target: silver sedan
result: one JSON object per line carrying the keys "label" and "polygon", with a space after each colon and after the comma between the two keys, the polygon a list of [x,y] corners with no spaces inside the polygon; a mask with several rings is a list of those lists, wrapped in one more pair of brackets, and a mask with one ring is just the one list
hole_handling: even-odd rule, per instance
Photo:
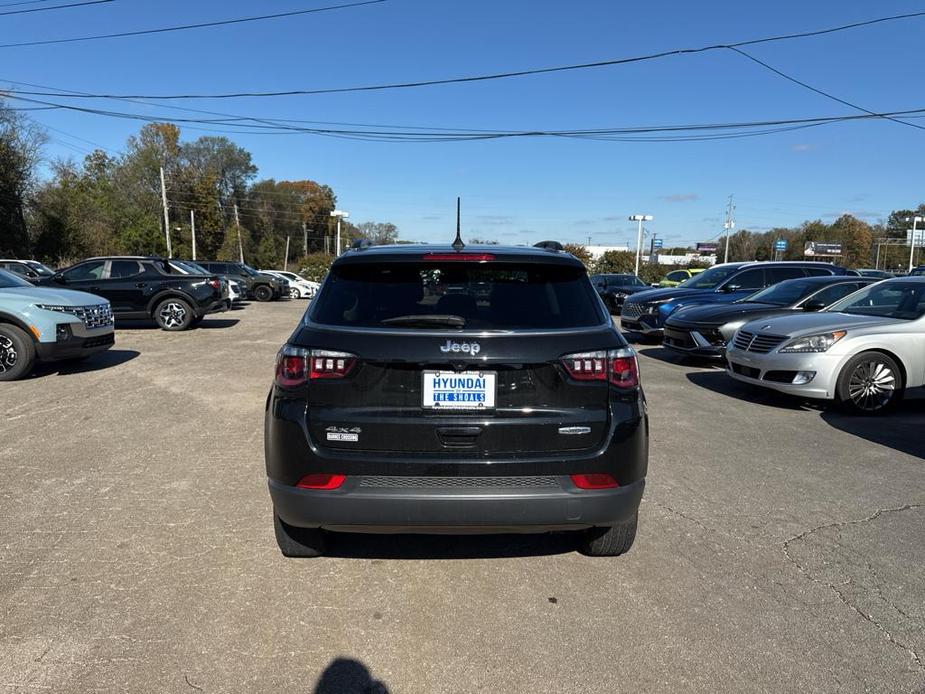
{"label": "silver sedan", "polygon": [[892,407],[903,397],[925,397],[925,281],[924,277],[886,280],[854,293],[821,312],[753,321],[739,328],[727,349],[727,371],[734,379],[808,398],[834,400],[851,412],[862,414],[882,413]]}

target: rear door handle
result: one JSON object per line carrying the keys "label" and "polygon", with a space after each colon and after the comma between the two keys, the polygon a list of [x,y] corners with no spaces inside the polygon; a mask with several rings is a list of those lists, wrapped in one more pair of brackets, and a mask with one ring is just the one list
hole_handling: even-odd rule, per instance
{"label": "rear door handle", "polygon": [[147,283],[143,282],[140,282],[136,284],[137,289],[138,288],[143,288],[147,286]]}

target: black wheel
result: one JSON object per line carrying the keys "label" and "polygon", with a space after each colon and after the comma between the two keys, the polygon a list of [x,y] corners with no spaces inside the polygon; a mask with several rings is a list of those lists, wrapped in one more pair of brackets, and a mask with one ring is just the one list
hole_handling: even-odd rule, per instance
{"label": "black wheel", "polygon": [[285,557],[304,558],[311,558],[320,556],[324,553],[325,545],[325,536],[324,531],[318,528],[300,528],[288,525],[280,519],[274,511],[274,527],[276,539],[281,552]]}
{"label": "black wheel", "polygon": [[862,353],[851,359],[843,368],[839,376],[836,391],[836,400],[841,408],[852,414],[873,415],[885,413],[897,405],[902,398],[904,386],[902,372],[895,360],[883,353],[870,351]]}
{"label": "black wheel", "polygon": [[9,324],[0,324],[0,381],[11,381],[25,377],[31,372],[35,362],[35,348],[31,337],[26,333],[17,327]]}
{"label": "black wheel", "polygon": [[631,519],[621,524],[610,527],[593,528],[586,531],[578,549],[584,554],[590,556],[615,556],[623,554],[632,547],[636,535],[638,516],[637,512]]}
{"label": "black wheel", "polygon": [[158,326],[167,331],[182,331],[187,329],[191,326],[195,316],[191,306],[184,300],[177,298],[167,298],[160,302],[156,307],[154,311],[153,316]]}
{"label": "black wheel", "polygon": [[273,289],[267,285],[259,285],[253,289],[254,298],[260,302],[270,302],[274,297]]}

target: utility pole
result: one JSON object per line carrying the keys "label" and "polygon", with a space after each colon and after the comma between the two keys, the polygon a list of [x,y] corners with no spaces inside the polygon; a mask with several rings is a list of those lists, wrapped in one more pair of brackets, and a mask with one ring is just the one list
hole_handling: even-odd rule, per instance
{"label": "utility pole", "polygon": [[341,253],[341,219],[349,217],[349,213],[344,211],[336,209],[330,212],[330,217],[336,217],[337,221],[336,234],[335,249],[334,256],[338,258]]}
{"label": "utility pole", "polygon": [[302,224],[303,242],[303,255],[308,255],[307,236],[307,229],[306,224],[303,220]]}
{"label": "utility pole", "polygon": [[240,261],[243,265],[244,261],[243,246],[242,241],[238,207],[236,203],[234,205],[234,211],[235,223],[237,231],[239,249],[239,253]]}
{"label": "utility pole", "polygon": [[288,262],[290,243],[290,236],[292,235],[287,234],[286,244],[286,248],[284,260],[284,271],[288,271]]}
{"label": "utility pole", "polygon": [[910,242],[910,250],[909,265],[908,269],[911,274],[912,268],[913,270],[914,257],[917,233],[917,223],[925,220],[921,216],[913,215],[912,220],[913,224]]}
{"label": "utility pole", "polygon": [[164,223],[168,257],[172,257],[172,248],[170,235],[169,218],[167,199],[165,181],[165,176],[163,167],[160,167],[160,176],[163,210]]}
{"label": "utility pole", "polygon": [[192,248],[192,259],[195,261],[197,257],[196,228],[195,230],[195,212],[191,208],[190,212],[191,226]]}
{"label": "utility pole", "polygon": [[729,258],[729,244],[730,234],[735,225],[734,220],[734,212],[735,208],[733,195],[731,193],[728,200],[726,215],[726,220],[724,224],[725,236],[724,263],[727,263]]}

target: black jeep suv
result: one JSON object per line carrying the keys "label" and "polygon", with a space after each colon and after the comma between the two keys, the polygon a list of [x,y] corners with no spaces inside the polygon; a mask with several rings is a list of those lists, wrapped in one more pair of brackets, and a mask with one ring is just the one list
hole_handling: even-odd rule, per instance
{"label": "black jeep suv", "polygon": [[187,275],[175,270],[166,258],[152,257],[117,256],[88,259],[32,283],[42,286],[58,286],[87,292],[109,299],[115,318],[132,319],[153,319],[163,330],[180,331],[198,324],[209,313],[226,310],[227,286],[218,276]]}
{"label": "black jeep suv", "polygon": [[323,552],[326,531],[432,533],[580,531],[582,551],[596,556],[626,552],[634,541],[648,458],[648,422],[635,354],[614,326],[579,260],[559,249],[483,246],[455,250],[446,246],[380,246],[349,251],[335,261],[321,289],[278,356],[275,381],[266,403],[265,456],[278,545],[285,556],[315,556]]}
{"label": "black jeep suv", "polygon": [[248,297],[261,302],[267,302],[290,296],[288,282],[279,278],[259,272],[244,263],[219,261],[203,261],[199,260],[195,262],[210,271],[227,276],[237,281],[246,287]]}

